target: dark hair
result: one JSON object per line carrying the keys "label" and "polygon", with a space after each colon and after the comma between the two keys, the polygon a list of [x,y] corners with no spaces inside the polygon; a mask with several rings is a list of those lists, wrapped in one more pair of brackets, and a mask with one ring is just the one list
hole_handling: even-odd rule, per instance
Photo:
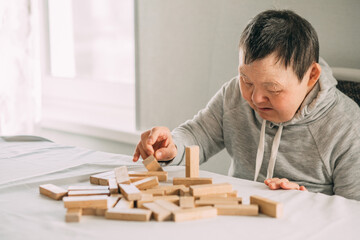
{"label": "dark hair", "polygon": [[288,10],[268,10],[259,14],[251,20],[242,33],[239,46],[244,53],[244,61],[246,65],[258,60],[262,59],[275,52],[277,53],[278,60],[282,61],[286,68],[291,65],[300,82],[304,75],[313,62],[319,62],[319,45],[317,33],[309,22],[292,11]]}

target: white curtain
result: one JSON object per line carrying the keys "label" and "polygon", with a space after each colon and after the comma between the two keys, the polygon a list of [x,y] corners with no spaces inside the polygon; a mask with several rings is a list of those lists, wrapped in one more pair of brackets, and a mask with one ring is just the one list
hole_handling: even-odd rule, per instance
{"label": "white curtain", "polygon": [[36,41],[38,37],[35,30],[37,21],[36,10],[36,0],[0,0],[0,135],[10,135],[33,134],[36,122],[39,118],[40,108],[40,77],[39,65],[36,48]]}

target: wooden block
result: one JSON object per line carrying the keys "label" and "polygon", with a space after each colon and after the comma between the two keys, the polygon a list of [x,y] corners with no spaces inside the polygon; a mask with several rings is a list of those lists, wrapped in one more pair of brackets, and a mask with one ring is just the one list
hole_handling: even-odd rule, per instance
{"label": "wooden block", "polygon": [[207,197],[212,198],[218,198],[216,197],[226,198],[228,197],[226,193],[221,193],[223,194],[210,194],[201,196],[197,196],[196,195],[195,200],[199,200],[199,199]]}
{"label": "wooden block", "polygon": [[119,193],[118,185],[116,181],[116,179],[109,179],[108,185],[110,192],[110,193],[114,194]]}
{"label": "wooden block", "polygon": [[119,184],[129,184],[131,183],[130,180],[127,168],[126,166],[122,166],[122,167],[115,168],[115,171],[114,169],[116,181]]}
{"label": "wooden block", "polygon": [[135,221],[149,221],[152,213],[150,210],[142,209],[135,209],[117,208],[113,208],[111,209],[110,209],[106,212],[105,217],[108,219],[122,220]]}
{"label": "wooden block", "polygon": [[105,216],[105,214],[108,209],[95,209],[95,216]]}
{"label": "wooden block", "polygon": [[152,155],[150,156],[144,160],[143,161],[144,166],[145,166],[147,170],[148,168],[148,171],[163,171],[162,167],[161,167],[156,158]]}
{"label": "wooden block", "polygon": [[90,185],[87,185],[83,186],[70,186],[68,187],[68,191],[77,191],[94,190],[108,190],[109,188],[110,187],[106,186]]}
{"label": "wooden block", "polygon": [[259,212],[272,217],[279,218],[282,216],[283,212],[283,206],[281,203],[265,198],[259,196],[253,195],[254,196],[250,196],[250,204],[255,204],[259,205]]}
{"label": "wooden block", "polygon": [[156,188],[152,188],[152,189],[141,190],[142,193],[148,193],[153,195],[154,196],[164,196],[165,194],[165,189]]}
{"label": "wooden block", "polygon": [[82,211],[82,215],[84,215],[95,216],[96,214],[96,209],[94,208],[83,208]]}
{"label": "wooden block", "polygon": [[147,209],[148,209],[153,212],[152,213],[153,218],[157,221],[162,221],[171,220],[172,218],[172,212],[164,208],[158,204],[153,202],[148,202],[150,203],[144,203],[143,206]]}
{"label": "wooden block", "polygon": [[175,222],[179,222],[184,221],[201,219],[208,218],[216,217],[217,215],[217,209],[212,207],[197,207],[199,208],[195,208],[183,209],[179,210],[173,213],[173,217]]}
{"label": "wooden block", "polygon": [[128,173],[130,177],[144,177],[157,176],[159,181],[162,182],[167,181],[168,173],[164,171],[146,171],[148,172],[140,171],[129,171],[129,173]]}
{"label": "wooden block", "polygon": [[151,188],[158,186],[159,186],[159,182],[157,177],[155,176],[151,177],[148,177],[134,183],[132,184],[135,186],[140,190],[143,190]]}
{"label": "wooden block", "polygon": [[259,209],[258,205],[250,204],[252,205],[215,205],[215,208],[217,208],[218,214],[219,215],[223,215],[242,216],[255,216],[259,214]]}
{"label": "wooden block", "polygon": [[115,171],[106,171],[108,172],[104,172],[93,175],[90,176],[90,183],[98,185],[100,185],[99,180],[100,179],[109,178],[113,178],[115,177],[114,172]]}
{"label": "wooden block", "polygon": [[120,194],[111,194],[108,198],[108,209],[111,208],[113,208],[118,202],[122,197],[122,195]]}
{"label": "wooden block", "polygon": [[237,192],[235,189],[233,192],[227,193],[227,197],[237,197]]}
{"label": "wooden block", "polygon": [[155,189],[161,189],[165,190],[165,195],[179,195],[180,188],[181,189],[182,189],[186,190],[187,188],[183,185],[162,185],[154,188]]}
{"label": "wooden block", "polygon": [[195,206],[195,201],[193,196],[181,196],[179,200],[179,204],[181,208],[194,208]]}
{"label": "wooden block", "polygon": [[80,208],[69,208],[66,213],[65,218],[66,222],[80,222],[81,217],[82,213],[82,209]]}
{"label": "wooden block", "polygon": [[147,176],[143,176],[145,177],[130,177],[130,182],[132,183],[136,182],[145,178],[147,178]]}
{"label": "wooden block", "polygon": [[177,205],[173,203],[162,199],[158,199],[153,202],[159,205],[163,208],[164,208],[169,211],[172,212],[174,212],[180,210],[181,208]]}
{"label": "wooden block", "polygon": [[153,202],[154,200],[154,198],[152,194],[150,194],[142,193],[142,197],[141,199],[136,201],[136,207],[138,208],[142,208],[144,203],[146,203]]}
{"label": "wooden block", "polygon": [[185,148],[186,162],[186,177],[196,178],[199,177],[199,146],[190,146]]}
{"label": "wooden block", "polygon": [[201,178],[195,177],[197,178],[173,178],[173,185],[183,185],[187,187],[191,186],[192,185],[211,184],[212,184],[212,178]]}
{"label": "wooden block", "polygon": [[80,196],[64,197],[63,200],[65,209],[66,208],[97,208],[106,209],[107,207],[107,199],[108,197],[104,195],[97,195],[93,196]]}
{"label": "wooden block", "polygon": [[141,198],[141,193],[139,189],[138,188],[131,184],[119,184],[120,190],[123,195],[126,199],[130,201],[135,200],[140,200]]}
{"label": "wooden block", "polygon": [[201,199],[199,200],[207,200],[224,201],[235,201],[239,204],[242,204],[242,198],[240,197],[235,197],[219,196],[210,195],[206,195],[204,196],[200,196],[197,200]]}
{"label": "wooden block", "polygon": [[184,187],[186,188],[179,189],[179,196],[191,196],[190,192],[189,187]]}
{"label": "wooden block", "polygon": [[201,206],[213,206],[217,204],[220,205],[239,205],[239,204],[237,200],[238,199],[217,198],[212,198],[214,199],[200,199],[195,201],[195,205],[196,207]]}
{"label": "wooden block", "polygon": [[74,191],[70,191],[68,192],[68,196],[83,196],[100,195],[109,195],[110,193],[111,192],[107,189],[105,190],[88,190]]}
{"label": "wooden block", "polygon": [[171,202],[175,204],[179,204],[179,196],[175,195],[168,195],[164,196],[154,196],[154,201],[159,200],[163,200]]}
{"label": "wooden block", "polygon": [[213,194],[220,194],[232,192],[232,185],[228,183],[221,183],[217,184],[210,184],[198,185],[190,186],[190,194],[194,196],[201,196]]}
{"label": "wooden block", "polygon": [[121,198],[118,202],[114,207],[115,208],[134,208],[134,201],[129,201],[124,198]]}
{"label": "wooden block", "polygon": [[58,200],[62,199],[65,195],[66,196],[68,191],[62,188],[52,184],[43,184],[45,185],[40,185],[39,188],[40,194],[44,195],[53,199]]}

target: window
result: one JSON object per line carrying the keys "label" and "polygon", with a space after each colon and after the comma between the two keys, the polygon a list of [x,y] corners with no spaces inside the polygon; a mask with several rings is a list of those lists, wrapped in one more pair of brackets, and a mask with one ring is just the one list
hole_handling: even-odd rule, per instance
{"label": "window", "polygon": [[112,137],[102,135],[111,132],[135,132],[135,56],[134,23],[134,4],[132,0],[75,0],[48,0],[44,6],[45,20],[43,66],[43,100],[42,107],[43,111],[42,126],[103,137],[112,138]]}

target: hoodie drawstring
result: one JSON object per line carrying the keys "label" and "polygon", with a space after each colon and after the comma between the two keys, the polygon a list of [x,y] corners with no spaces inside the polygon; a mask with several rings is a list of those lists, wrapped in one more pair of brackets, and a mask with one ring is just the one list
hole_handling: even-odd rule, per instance
{"label": "hoodie drawstring", "polygon": [[[283,126],[284,125],[280,124],[277,132],[274,138],[271,151],[271,154],[268,166],[266,179],[274,177],[273,176],[274,168],[278,151],[279,146],[282,132]],[[266,120],[263,120],[261,130],[259,142],[256,159],[256,163],[254,181],[256,181],[258,177],[262,163],[263,159],[264,152],[265,138],[265,132]]]}

